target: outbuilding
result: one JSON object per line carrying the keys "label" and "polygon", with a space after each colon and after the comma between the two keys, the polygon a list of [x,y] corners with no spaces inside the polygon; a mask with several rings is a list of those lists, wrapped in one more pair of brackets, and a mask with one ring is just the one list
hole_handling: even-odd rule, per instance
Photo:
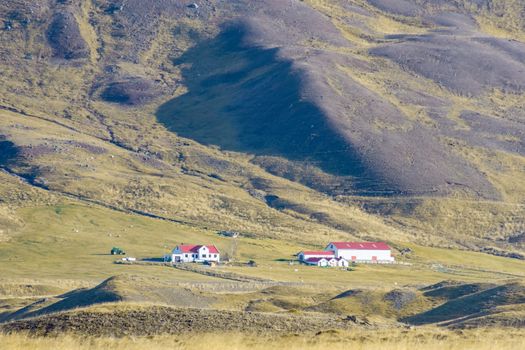
{"label": "outbuilding", "polygon": [[304,261],[305,264],[310,265],[322,267],[326,267],[329,266],[328,259],[324,258],[314,257],[313,258],[309,258]]}
{"label": "outbuilding", "polygon": [[333,253],[335,258],[341,258],[351,262],[362,263],[393,263],[395,260],[391,253],[391,249],[385,242],[330,242],[325,249],[325,250]]}
{"label": "outbuilding", "polygon": [[297,254],[298,260],[302,262],[304,262],[307,260],[311,258],[326,258],[328,259],[334,257],[334,253],[330,251],[302,251]]}

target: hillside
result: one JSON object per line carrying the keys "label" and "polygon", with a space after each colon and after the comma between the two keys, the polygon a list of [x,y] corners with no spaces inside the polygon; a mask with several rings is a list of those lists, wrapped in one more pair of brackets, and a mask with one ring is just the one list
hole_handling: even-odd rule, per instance
{"label": "hillside", "polygon": [[[8,349],[188,348],[291,349],[517,349],[523,344],[525,311],[525,0],[40,0],[0,0],[0,344]],[[301,264],[296,258],[299,251],[324,249],[330,241],[383,241],[391,247],[396,264],[352,264],[346,268],[323,268]],[[214,245],[220,250],[221,264],[168,264],[161,258],[180,243]],[[120,247],[131,260],[109,254],[113,247]],[[231,238],[220,231],[235,231],[239,235]]]}
{"label": "hillside", "polygon": [[42,1],[37,3],[21,0],[0,4],[1,79],[0,162],[2,169],[1,210],[7,212],[0,234],[3,239],[23,225],[16,208],[41,206],[73,200],[214,229],[231,229],[268,237],[285,237],[316,242],[321,235],[411,241],[426,245],[454,246],[503,254],[523,252],[525,181],[523,177],[525,97],[525,52],[522,1],[363,1],[204,1],[195,8],[181,1],[154,1],[147,5],[140,1]]}
{"label": "hillside", "polygon": [[0,18],[5,25],[0,33],[1,102],[0,119],[1,209],[5,214],[0,233],[4,240],[23,225],[17,208],[53,205],[73,200],[214,229],[231,229],[267,237],[285,237],[315,242],[322,236],[410,241],[425,245],[453,246],[502,254],[523,252],[523,201],[525,197],[523,126],[525,108],[524,37],[522,1],[453,2],[409,1],[205,1],[194,8],[180,1],[154,1],[147,5],[140,1],[42,1],[37,3],[21,0],[0,4]]}

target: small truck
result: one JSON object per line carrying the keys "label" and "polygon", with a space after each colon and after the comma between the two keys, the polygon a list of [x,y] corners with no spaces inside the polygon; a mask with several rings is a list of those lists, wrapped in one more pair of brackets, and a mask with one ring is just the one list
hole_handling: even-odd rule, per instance
{"label": "small truck", "polygon": [[117,247],[113,247],[111,250],[111,255],[125,255],[126,253],[122,249]]}

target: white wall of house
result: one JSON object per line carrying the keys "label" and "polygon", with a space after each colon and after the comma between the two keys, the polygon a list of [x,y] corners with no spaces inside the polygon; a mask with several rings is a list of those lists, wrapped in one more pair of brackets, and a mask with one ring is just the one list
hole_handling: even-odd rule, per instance
{"label": "white wall of house", "polygon": [[209,250],[206,246],[202,246],[198,251],[198,255],[196,261],[201,262],[208,261],[212,261],[219,262],[220,260],[220,254],[216,253],[210,253]]}
{"label": "white wall of house", "polygon": [[316,264],[321,267],[325,267],[328,266],[328,261],[326,259],[322,259]]}
{"label": "white wall of house", "polygon": [[321,267],[346,267],[350,266],[348,261],[344,259],[327,258],[323,258],[316,262],[313,262],[305,261],[306,264],[311,265],[315,265]]}
{"label": "white wall of house", "polygon": [[196,261],[198,254],[192,253],[193,252],[185,253],[178,252],[172,254],[172,262],[192,262]]}

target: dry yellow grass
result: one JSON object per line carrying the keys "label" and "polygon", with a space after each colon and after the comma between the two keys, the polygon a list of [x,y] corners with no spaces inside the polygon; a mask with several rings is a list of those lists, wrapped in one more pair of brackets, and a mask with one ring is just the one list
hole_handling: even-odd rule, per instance
{"label": "dry yellow grass", "polygon": [[489,350],[522,349],[525,344],[525,332],[519,330],[497,329],[482,329],[470,331],[453,331],[431,328],[413,330],[404,329],[386,330],[357,330],[350,333],[342,332],[328,332],[324,334],[313,336],[292,336],[269,338],[238,334],[197,334],[190,336],[159,336],[143,338],[101,338],[81,337],[66,335],[58,337],[36,338],[21,334],[7,335],[0,335],[0,342],[6,350],[30,349],[37,350],[59,350],[124,349],[131,350],[138,349],[177,349],[206,348],[240,350],[284,349],[293,350],[305,349],[312,350],[329,348],[335,350],[351,349],[362,350],[399,350],[412,349],[441,350]]}

